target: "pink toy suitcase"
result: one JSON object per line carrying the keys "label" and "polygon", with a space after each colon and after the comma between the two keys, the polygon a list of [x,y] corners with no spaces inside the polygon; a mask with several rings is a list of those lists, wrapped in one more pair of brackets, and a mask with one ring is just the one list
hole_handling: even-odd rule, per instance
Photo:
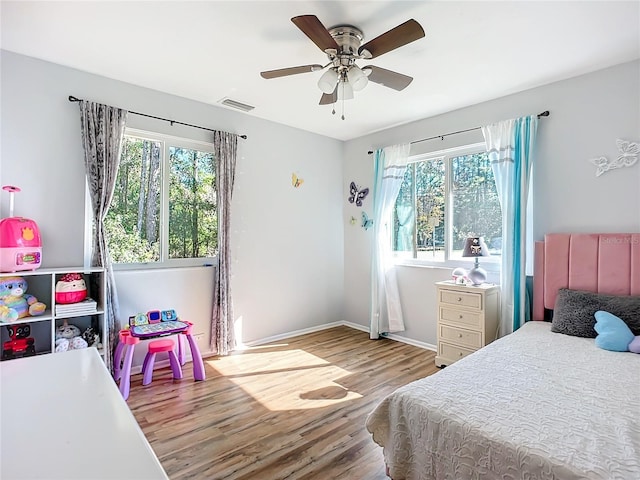
{"label": "pink toy suitcase", "polygon": [[2,190],[9,191],[11,196],[10,207],[10,217],[0,220],[0,272],[14,272],[28,270],[34,270],[41,266],[42,245],[39,230],[37,224],[32,220],[22,217],[13,217],[13,194],[20,191],[19,187],[9,186],[4,186]]}

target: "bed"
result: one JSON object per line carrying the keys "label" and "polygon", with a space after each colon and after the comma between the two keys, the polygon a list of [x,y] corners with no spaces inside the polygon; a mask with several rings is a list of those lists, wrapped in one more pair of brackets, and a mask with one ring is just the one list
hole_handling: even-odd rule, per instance
{"label": "bed", "polygon": [[[376,443],[383,447],[388,474],[394,480],[442,479],[461,480],[469,479],[532,480],[612,479],[640,480],[640,355],[628,352],[614,352],[598,348],[592,338],[553,332],[551,321],[531,321],[513,333],[500,339],[433,375],[400,388],[383,400],[368,416],[366,426]],[[630,298],[640,295],[640,234],[552,234],[537,242],[534,278],[534,318],[543,320],[554,309],[558,295],[566,290]]]}

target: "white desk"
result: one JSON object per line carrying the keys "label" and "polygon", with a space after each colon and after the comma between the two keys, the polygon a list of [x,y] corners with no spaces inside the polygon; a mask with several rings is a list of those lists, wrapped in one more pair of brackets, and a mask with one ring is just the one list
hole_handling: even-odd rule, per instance
{"label": "white desk", "polygon": [[166,474],[105,366],[96,349],[91,348],[0,362],[0,477],[4,480],[35,479],[60,480],[117,479],[168,479]]}

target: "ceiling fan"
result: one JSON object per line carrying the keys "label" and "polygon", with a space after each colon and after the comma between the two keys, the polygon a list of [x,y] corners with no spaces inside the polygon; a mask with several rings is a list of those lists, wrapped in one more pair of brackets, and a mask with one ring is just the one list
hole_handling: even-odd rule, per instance
{"label": "ceiling fan", "polygon": [[319,105],[334,104],[339,100],[348,100],[353,98],[353,92],[363,89],[370,81],[400,91],[410,84],[413,78],[396,72],[372,65],[365,66],[361,68],[356,64],[356,60],[368,60],[373,59],[425,36],[424,30],[418,22],[411,19],[363,44],[364,36],[361,30],[351,25],[339,25],[326,29],[315,15],[294,16],[291,20],[299,29],[327,55],[329,62],[325,65],[313,64],[260,72],[262,78],[269,79],[322,70],[329,67],[318,81],[318,86],[323,93],[320,99]]}

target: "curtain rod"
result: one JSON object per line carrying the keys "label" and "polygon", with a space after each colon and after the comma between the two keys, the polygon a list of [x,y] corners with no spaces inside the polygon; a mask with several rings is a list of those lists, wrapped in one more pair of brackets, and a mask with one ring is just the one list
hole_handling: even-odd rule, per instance
{"label": "curtain rod", "polygon": [[[410,142],[410,145],[430,140],[439,138],[443,140],[445,136],[448,136],[467,132],[481,129],[483,127],[475,127],[467,129],[435,136],[414,141]],[[548,117],[550,114],[549,110],[542,112],[537,115],[538,118],[543,117]],[[371,149],[368,153],[369,155],[374,153]]]}
{"label": "curtain rod", "polygon": [[[133,111],[128,111],[128,113],[155,119],[164,121],[168,122],[172,125],[177,124],[209,131],[214,132],[218,131],[209,128],[173,120],[160,117]],[[67,99],[71,102],[79,102],[83,100],[70,95]],[[239,135],[239,137],[243,139],[247,139],[247,135]]]}

